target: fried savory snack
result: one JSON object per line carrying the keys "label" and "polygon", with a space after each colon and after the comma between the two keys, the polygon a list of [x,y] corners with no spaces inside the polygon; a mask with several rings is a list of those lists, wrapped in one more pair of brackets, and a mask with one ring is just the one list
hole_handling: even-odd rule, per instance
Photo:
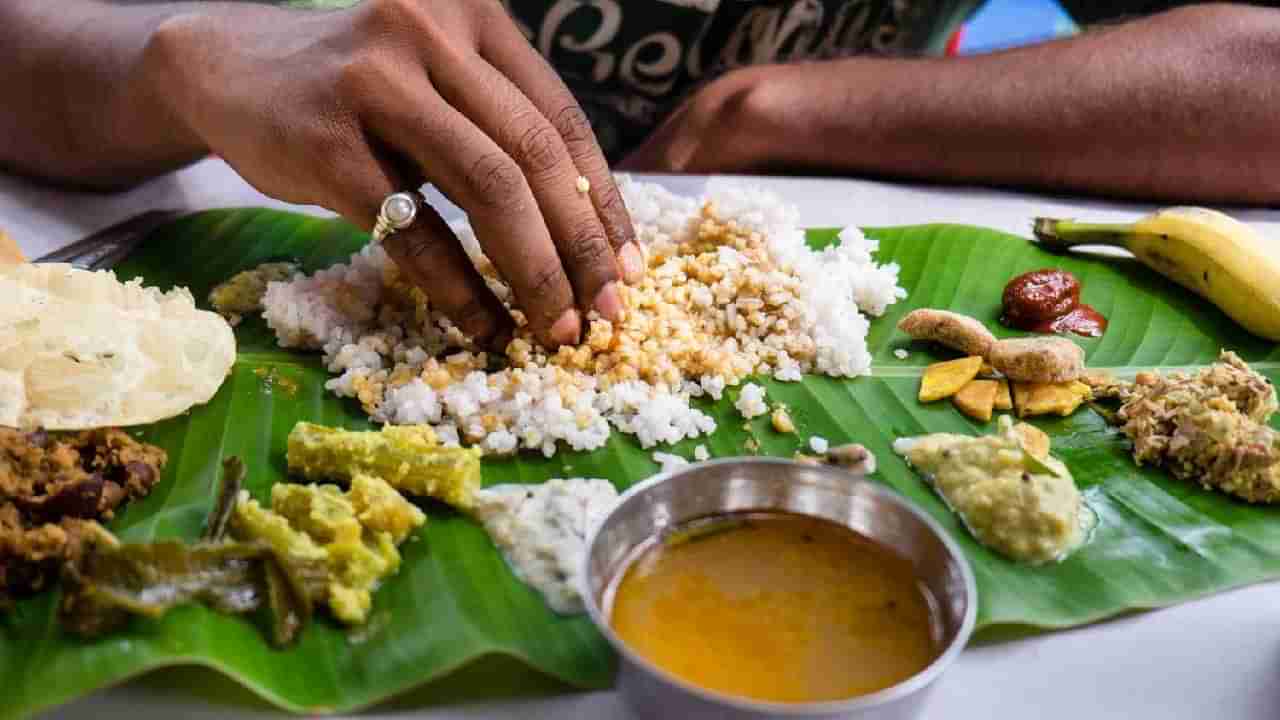
{"label": "fried savory snack", "polygon": [[1266,378],[1249,368],[1235,353],[1223,351],[1217,363],[1191,376],[1181,373],[1140,373],[1133,383],[1115,383],[1094,392],[1123,400],[1115,419],[1132,442],[1134,461],[1162,466],[1175,478],[1199,482],[1203,487],[1228,493],[1253,503],[1280,503],[1280,433],[1265,425],[1277,408],[1276,391]]}
{"label": "fried savory snack", "polygon": [[60,264],[0,265],[0,425],[25,429],[74,430],[147,424],[170,418],[210,400],[228,376],[236,356],[236,341],[230,325],[216,314],[197,309],[189,291],[179,287],[164,292],[135,280],[122,282],[110,271],[91,272]]}
{"label": "fried savory snack", "polygon": [[1089,385],[1079,381],[1072,381],[1063,383],[1013,383],[1013,396],[1018,417],[1023,418],[1050,414],[1065,417],[1072,415],[1079,407],[1091,398],[1092,391]]}
{"label": "fried savory snack", "polygon": [[973,380],[966,385],[952,397],[953,402],[960,411],[971,418],[985,423],[991,419],[999,390],[999,383],[994,380]]}
{"label": "fried savory snack", "polygon": [[1084,350],[1069,339],[1057,337],[1031,337],[999,340],[991,347],[988,359],[995,370],[1014,381],[1033,383],[1061,383],[1076,380],[1084,371]]}
{"label": "fried savory snack", "polygon": [[28,433],[0,427],[0,607],[10,598],[41,591],[56,574],[62,562],[78,558],[88,539],[98,537],[95,520],[112,518],[116,508],[129,500],[146,495],[159,480],[167,458],[164,450],[138,442],[120,430],[106,429],[59,435],[39,431]]}
{"label": "fried savory snack", "polygon": [[950,311],[924,308],[911,311],[899,321],[898,328],[916,340],[936,342],[971,356],[986,356],[996,341],[995,336],[979,321],[974,318]]}
{"label": "fried savory snack", "polygon": [[380,477],[397,490],[412,495],[439,499],[459,509],[468,510],[473,506],[475,491],[480,488],[482,451],[478,448],[448,448],[440,445],[433,431],[426,425],[384,426],[381,432],[341,430],[300,421],[291,432],[287,444],[287,461],[290,472],[310,480],[329,479],[349,482],[356,474],[365,473]]}
{"label": "fried savory snack", "polygon": [[1013,401],[1011,391],[1010,382],[1004,378],[997,379],[997,391],[994,403],[994,409],[999,410],[1013,410]]}
{"label": "fried savory snack", "polygon": [[981,357],[973,356],[929,365],[923,372],[918,397],[920,402],[927,403],[953,396],[977,377],[983,361]]}

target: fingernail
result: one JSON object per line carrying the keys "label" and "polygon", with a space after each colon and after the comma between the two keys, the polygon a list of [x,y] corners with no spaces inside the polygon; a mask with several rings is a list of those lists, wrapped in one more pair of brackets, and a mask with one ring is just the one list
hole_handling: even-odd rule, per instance
{"label": "fingernail", "polygon": [[620,318],[623,308],[616,282],[609,282],[599,291],[595,299],[594,307],[606,320],[615,321]]}
{"label": "fingernail", "polygon": [[623,246],[619,253],[619,261],[621,265],[624,278],[627,283],[634,283],[642,278],[645,270],[643,257],[636,243],[632,242]]}
{"label": "fingernail", "polygon": [[581,332],[581,320],[577,309],[569,309],[553,324],[549,332],[551,340],[558,345],[577,345],[579,341]]}

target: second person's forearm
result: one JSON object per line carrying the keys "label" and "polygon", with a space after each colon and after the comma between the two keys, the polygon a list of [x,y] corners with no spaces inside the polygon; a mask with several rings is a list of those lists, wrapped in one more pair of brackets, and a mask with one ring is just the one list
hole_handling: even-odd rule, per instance
{"label": "second person's forearm", "polygon": [[763,136],[791,138],[763,148],[759,165],[766,168],[869,173],[953,181],[1019,185],[1157,198],[1269,203],[1280,201],[1280,126],[1272,120],[1280,109],[1274,78],[1280,77],[1280,13],[1248,8],[1206,8],[1172,13],[1063,42],[975,58],[926,60],[860,59],[771,69],[775,77],[757,88],[752,103],[767,126]]}
{"label": "second person's forearm", "polygon": [[158,4],[126,7],[82,0],[8,0],[0,5],[0,167],[53,182],[102,188],[123,187],[202,157],[207,150],[174,113],[164,84],[173,78],[161,78],[151,41],[155,31],[163,22],[193,4]]}

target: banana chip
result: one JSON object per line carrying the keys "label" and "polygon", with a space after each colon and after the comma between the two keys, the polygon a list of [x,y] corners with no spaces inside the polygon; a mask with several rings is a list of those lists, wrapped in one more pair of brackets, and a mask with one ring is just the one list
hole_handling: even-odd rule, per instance
{"label": "banana chip", "polygon": [[121,283],[111,271],[90,272],[59,264],[0,265],[0,368],[0,426],[62,430],[144,424],[170,418],[211,399],[229,373],[236,356],[236,342],[229,324],[214,313],[197,310],[190,292],[181,287],[167,292],[141,286],[140,280]]}

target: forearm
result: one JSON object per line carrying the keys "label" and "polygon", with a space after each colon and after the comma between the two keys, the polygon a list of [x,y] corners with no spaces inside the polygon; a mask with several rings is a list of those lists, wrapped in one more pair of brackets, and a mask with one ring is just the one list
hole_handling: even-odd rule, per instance
{"label": "forearm", "polygon": [[1280,64],[1280,12],[1244,7],[1210,7],[1174,12],[1060,42],[979,57],[943,60],[895,60],[861,59],[771,69],[777,76],[753,90],[753,113],[765,121],[760,138],[790,138],[789,142],[759,145],[760,166],[815,171],[873,173],[951,181],[1005,184],[1166,199],[1269,203],[1280,202]]}
{"label": "forearm", "polygon": [[55,182],[106,188],[126,186],[153,175],[184,165],[204,155],[208,150],[177,116],[164,85],[172,80],[174,68],[162,68],[151,44],[157,29],[168,19],[197,7],[207,11],[209,4],[157,4],[126,7],[85,0],[6,0],[0,3],[0,167]]}

